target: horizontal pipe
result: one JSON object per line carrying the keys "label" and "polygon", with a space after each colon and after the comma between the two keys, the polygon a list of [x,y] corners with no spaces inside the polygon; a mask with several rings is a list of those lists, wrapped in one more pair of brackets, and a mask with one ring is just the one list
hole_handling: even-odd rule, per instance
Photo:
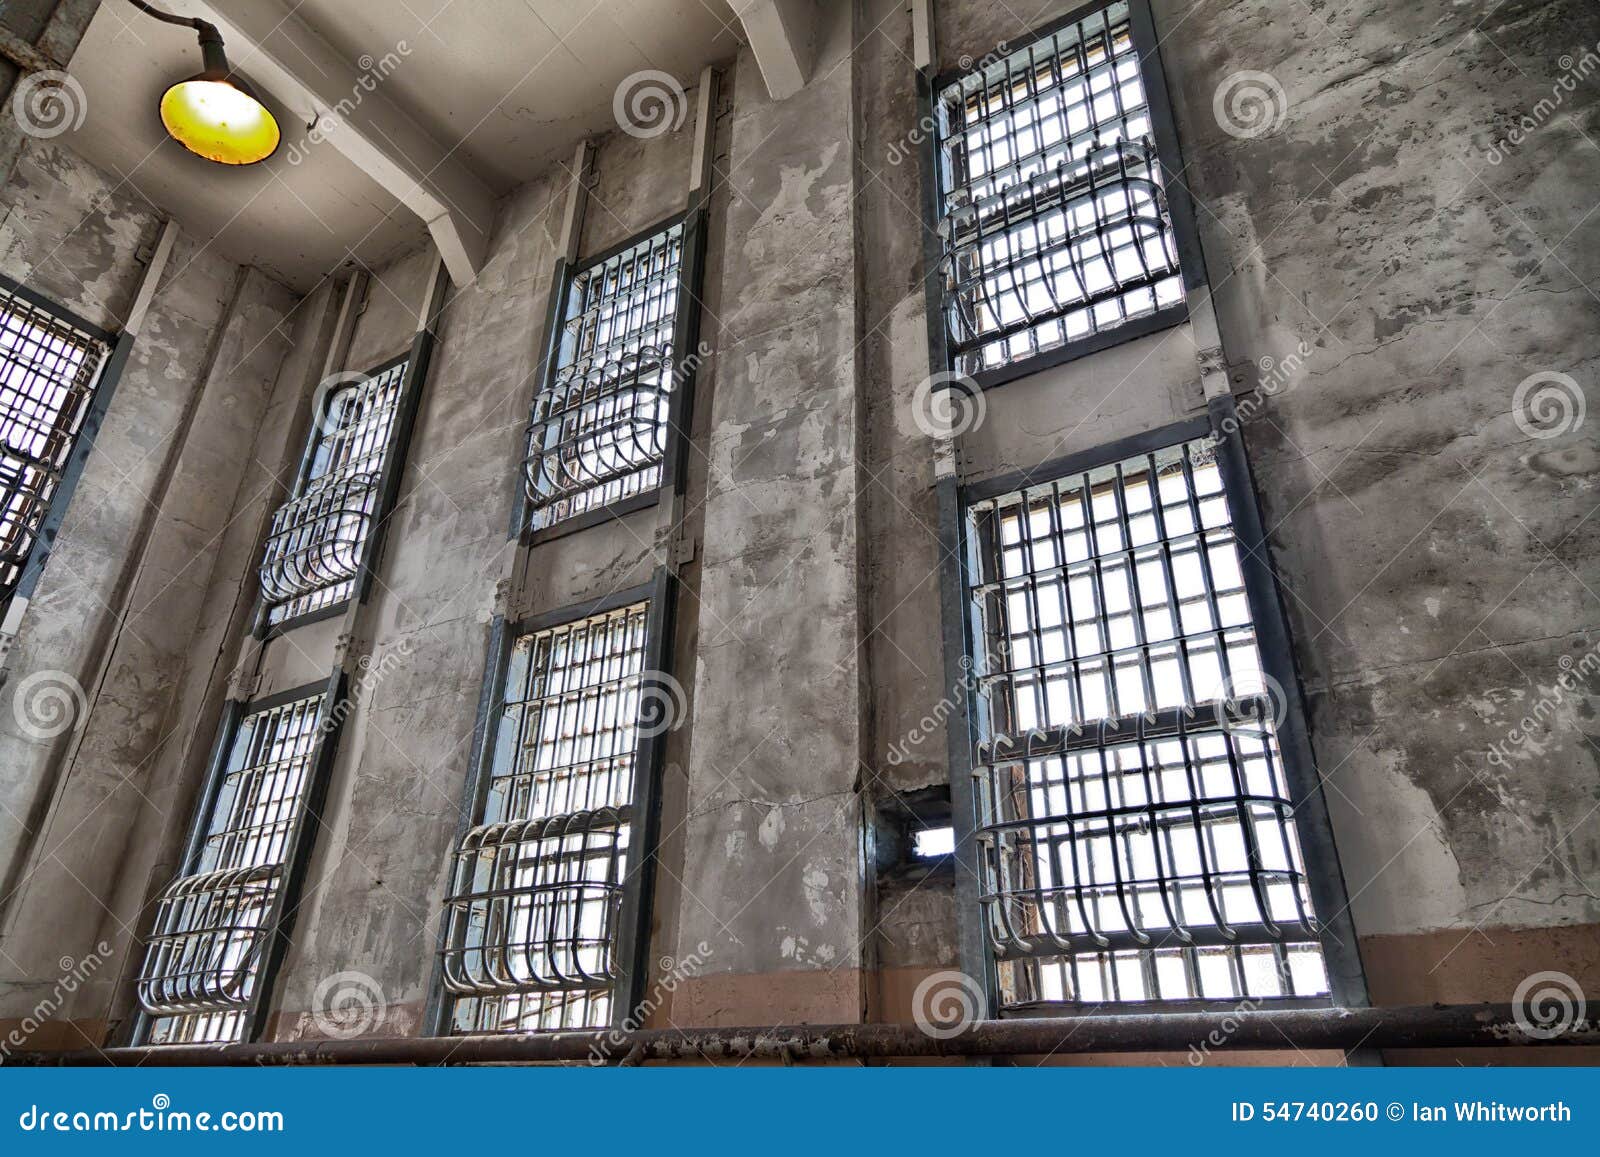
{"label": "horizontal pipe", "polygon": [[32,1065],[167,1065],[372,1064],[420,1065],[531,1062],[636,1063],[647,1060],[715,1061],[763,1058],[796,1061],[1034,1055],[1237,1049],[1316,1049],[1600,1045],[1600,1021],[1583,1018],[1549,1039],[1522,1029],[1509,1003],[1342,1009],[1300,1009],[1129,1014],[977,1021],[955,1037],[936,1039],[914,1025],[886,1024],[641,1030],[223,1044],[155,1046],[14,1054],[6,1063]]}

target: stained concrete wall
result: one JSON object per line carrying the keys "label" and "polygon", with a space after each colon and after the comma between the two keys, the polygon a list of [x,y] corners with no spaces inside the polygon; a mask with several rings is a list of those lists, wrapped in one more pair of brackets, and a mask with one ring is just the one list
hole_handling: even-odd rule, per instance
{"label": "stained concrete wall", "polygon": [[[1528,973],[1557,968],[1600,992],[1600,793],[1593,708],[1596,631],[1593,425],[1537,439],[1513,415],[1516,386],[1537,370],[1567,373],[1594,399],[1596,218],[1588,215],[1600,73],[1562,93],[1561,113],[1510,150],[1495,147],[1600,37],[1592,7],[1570,0],[1504,4],[1489,15],[1442,1],[1287,15],[1278,5],[1155,1],[1155,19],[1219,322],[1279,574],[1373,1000],[1506,1000]],[[680,1024],[908,1018],[916,981],[958,964],[952,876],[880,872],[878,838],[909,792],[945,784],[945,687],[932,448],[911,413],[928,371],[917,105],[909,13],[897,0],[862,0],[833,10],[808,87],[787,102],[771,102],[748,53],[729,63],[718,117],[702,335],[706,345],[691,433],[673,672],[688,689],[689,719],[670,735],[651,958],[705,955],[697,976],[674,986],[657,1019]],[[276,1037],[314,1036],[330,979],[365,972],[383,998],[370,1032],[416,1033],[422,1022],[492,616],[551,610],[643,581],[665,556],[673,528],[667,506],[532,548],[519,566],[506,541],[568,174],[559,167],[502,202],[490,260],[476,284],[451,296],[358,648],[386,673],[345,727],[307,890],[274,1006]],[[958,444],[962,477],[988,478],[1204,412],[1194,331],[1185,324],[989,391],[985,421]],[[647,142],[619,133],[601,140],[580,250],[595,254],[681,208],[692,125]],[[418,252],[376,272],[349,364],[370,366],[406,347],[431,258]],[[937,4],[941,66],[983,57],[1071,8],[1060,2],[1026,18],[976,0]],[[1248,140],[1225,133],[1213,106],[1219,84],[1240,70],[1270,72],[1284,92],[1278,126]],[[132,919],[176,835],[155,807],[142,817],[113,906]],[[280,374],[256,439],[258,463],[292,461],[310,376]],[[206,606],[245,598],[257,521],[215,563]],[[219,687],[183,707],[195,743],[164,775],[192,791]],[[301,318],[289,344],[304,357],[326,336],[326,311]],[[195,672],[228,646],[204,636],[185,660]],[[1556,695],[1564,657],[1588,684]],[[1260,390],[1263,358],[1295,366]],[[270,470],[252,468],[242,487],[254,498]]]}
{"label": "stained concrete wall", "polygon": [[[80,990],[73,1005],[92,1022],[102,1017],[144,896],[143,876],[119,899],[152,844],[138,839],[140,813],[165,794],[162,758],[185,746],[202,702],[194,675],[221,624],[202,613],[233,517],[238,462],[247,461],[265,415],[265,400],[292,345],[286,322],[299,299],[254,271],[236,267],[186,235],[174,247],[7,664],[7,710],[0,713],[0,862],[5,868],[4,924],[0,948],[0,1020],[25,1014],[64,972],[63,959],[99,958],[93,983]],[[106,329],[119,330],[145,272],[136,251],[154,244],[161,223],[154,210],[61,147],[31,140],[1,196],[6,208],[0,266],[10,276]],[[60,688],[62,716],[30,716],[25,686]]]}

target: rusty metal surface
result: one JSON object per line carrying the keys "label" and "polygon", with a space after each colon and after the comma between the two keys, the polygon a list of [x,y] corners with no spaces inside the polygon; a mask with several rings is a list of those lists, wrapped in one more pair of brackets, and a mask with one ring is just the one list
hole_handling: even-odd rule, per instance
{"label": "rusty metal surface", "polygon": [[1600,1045],[1600,1023],[1592,1018],[1576,1021],[1557,1035],[1543,1038],[1519,1025],[1510,1004],[1374,1008],[1191,1012],[978,1021],[957,1036],[938,1040],[913,1025],[822,1025],[775,1028],[747,1027],[421,1038],[385,1038],[218,1045],[184,1045],[15,1054],[7,1064],[50,1065],[454,1064],[556,1062],[615,1064],[648,1061],[713,1061],[761,1058],[799,1062],[932,1057],[1013,1056],[1186,1050],[1400,1048]]}

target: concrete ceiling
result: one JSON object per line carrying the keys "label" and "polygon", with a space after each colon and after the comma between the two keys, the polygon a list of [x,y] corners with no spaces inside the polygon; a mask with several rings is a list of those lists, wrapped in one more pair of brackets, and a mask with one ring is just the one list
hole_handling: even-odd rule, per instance
{"label": "concrete ceiling", "polygon": [[[543,171],[581,138],[616,128],[611,105],[618,83],[636,71],[658,69],[691,86],[704,64],[732,58],[743,32],[724,0],[508,0],[300,0],[291,11],[357,77],[384,74],[372,93],[358,92],[367,112],[380,102],[434,140],[463,180],[500,195]],[[259,165],[235,169],[203,162],[166,137],[155,111],[160,94],[170,82],[200,69],[194,31],[157,22],[121,0],[104,0],[68,68],[85,90],[87,113],[81,126],[63,138],[76,150],[236,261],[255,265],[301,291],[351,258],[374,264],[422,239],[424,221],[339,148],[307,139],[307,122],[270,97],[285,133],[278,154]],[[223,24],[231,62],[258,83],[271,66],[251,45],[239,43]],[[202,5],[175,0],[169,9],[207,15]],[[340,94],[355,86],[323,77],[327,90]]]}

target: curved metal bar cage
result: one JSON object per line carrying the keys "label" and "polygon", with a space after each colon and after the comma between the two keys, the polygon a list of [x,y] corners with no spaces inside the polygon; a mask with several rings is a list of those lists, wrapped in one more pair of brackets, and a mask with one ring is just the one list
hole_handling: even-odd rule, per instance
{"label": "curved metal bar cage", "polygon": [[303,470],[294,494],[276,511],[264,550],[260,577],[268,625],[276,625],[341,604],[351,596],[374,519],[409,359],[401,359],[319,394]]}
{"label": "curved metal bar cage", "polygon": [[284,504],[276,512],[266,541],[260,575],[263,594],[272,604],[278,621],[316,608],[312,603],[334,604],[348,597],[353,579],[359,574],[362,548],[369,532],[380,479],[375,473],[335,477]]}
{"label": "curved metal bar cage", "polygon": [[678,383],[673,344],[680,302],[684,233],[681,221],[572,273],[565,297],[567,313],[561,324],[552,372],[533,403],[524,470],[532,529],[542,529],[584,513],[618,503],[659,486],[670,417],[670,398]]}
{"label": "curved metal bar cage", "polygon": [[976,645],[978,819],[985,925],[1005,1004],[1301,997],[1326,998],[1328,982],[1276,733],[1284,696],[1262,670],[1236,537],[1213,448],[1202,439],[1049,481],[967,507],[972,566],[968,587],[981,633]]}
{"label": "curved metal bar cage", "polygon": [[322,728],[324,697],[320,692],[243,714],[228,736],[217,779],[206,802],[184,872],[162,892],[137,985],[138,1001],[149,1016],[148,1043],[211,1042],[243,1039],[263,963],[264,950],[273,934],[293,836],[304,814],[307,789]]}
{"label": "curved metal bar cage", "polygon": [[945,323],[954,370],[970,375],[1006,367],[1181,303],[1184,295],[1177,244],[1163,188],[1151,114],[1126,3],[1114,3],[944,87],[935,97]]}
{"label": "curved metal bar cage", "polygon": [[0,604],[11,597],[18,585],[87,413],[110,347],[42,307],[0,286]]}

